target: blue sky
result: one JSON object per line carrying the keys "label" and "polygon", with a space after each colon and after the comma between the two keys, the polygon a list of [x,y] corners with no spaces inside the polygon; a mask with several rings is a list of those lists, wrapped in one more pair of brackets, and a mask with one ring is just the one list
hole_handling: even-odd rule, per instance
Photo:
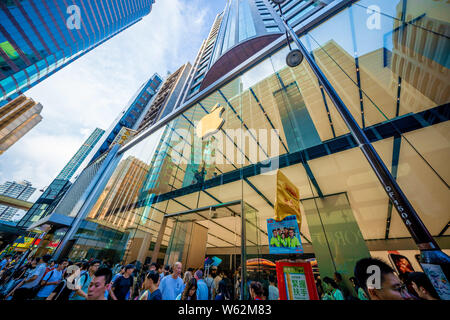
{"label": "blue sky", "polygon": [[[193,62],[203,39],[207,37],[210,28],[217,13],[221,12],[225,6],[226,0],[156,0],[151,13],[136,24],[67,66],[24,94],[43,104],[43,120],[26,135],[3,154],[0,163],[0,183],[10,180],[28,180],[40,190],[50,183],[96,127],[107,129],[141,84],[156,72],[165,78],[168,71],[173,72],[186,62]],[[35,201],[41,193],[37,191],[29,200]]]}

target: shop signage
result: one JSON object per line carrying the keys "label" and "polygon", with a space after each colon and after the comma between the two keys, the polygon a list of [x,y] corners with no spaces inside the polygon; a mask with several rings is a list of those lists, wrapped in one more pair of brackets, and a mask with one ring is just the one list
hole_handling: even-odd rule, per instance
{"label": "shop signage", "polygon": [[276,266],[278,285],[280,300],[319,300],[315,284],[312,268],[310,262],[285,262],[277,261]]}
{"label": "shop signage", "polygon": [[226,108],[222,107],[217,103],[212,109],[210,113],[206,115],[200,120],[196,126],[196,135],[200,138],[205,138],[218,132],[222,127],[225,121],[222,115]]}
{"label": "shop signage", "polygon": [[277,221],[274,219],[267,219],[267,228],[269,240],[269,254],[300,254],[304,252],[302,247],[298,223],[295,215],[291,215],[286,217],[282,221]]}

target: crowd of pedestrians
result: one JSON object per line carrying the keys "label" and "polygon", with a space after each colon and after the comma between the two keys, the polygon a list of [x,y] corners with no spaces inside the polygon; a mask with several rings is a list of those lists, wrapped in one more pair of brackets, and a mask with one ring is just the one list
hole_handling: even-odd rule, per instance
{"label": "crowd of pedestrians", "polygon": [[[333,279],[327,276],[322,280],[316,276],[316,285],[320,300],[327,300],[439,300],[439,297],[428,277],[422,272],[411,272],[407,274],[400,279],[391,266],[382,260],[375,258],[364,258],[357,262],[354,269],[354,276],[349,278],[353,291],[346,286],[340,273],[334,273]],[[367,270],[373,270],[375,266],[380,272],[380,281],[378,285],[373,285],[368,280],[372,273]]]}
{"label": "crowd of pedestrians", "polygon": [[[26,259],[22,256],[6,255],[0,259],[0,299],[11,300],[182,300],[234,300],[240,298],[240,275],[239,270],[232,274],[216,267],[183,270],[183,264],[179,262],[162,267],[155,263],[141,267],[139,263],[111,266],[107,261],[94,260],[75,263],[65,258],[55,262],[50,255]],[[341,274],[335,273],[333,277],[315,278],[319,298],[323,300],[405,300],[414,299],[435,300],[439,298],[431,283],[423,272],[411,272],[402,282],[392,268],[382,260],[373,258],[364,258],[355,265],[354,276],[349,279],[352,286],[349,290]],[[253,300],[279,300],[279,294],[274,274],[267,273],[264,277],[250,273],[248,277],[247,290],[247,297]],[[368,267],[377,266],[381,273],[381,283],[379,287],[368,286]]]}

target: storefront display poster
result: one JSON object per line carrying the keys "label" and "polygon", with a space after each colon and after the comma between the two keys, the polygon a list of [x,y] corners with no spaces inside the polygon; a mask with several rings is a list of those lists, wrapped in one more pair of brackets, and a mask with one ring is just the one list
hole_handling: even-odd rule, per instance
{"label": "storefront display poster", "polygon": [[267,219],[267,226],[269,241],[269,254],[299,254],[303,253],[303,247],[302,247],[298,223],[295,215],[291,215],[286,217],[282,221],[277,221],[274,219]]}

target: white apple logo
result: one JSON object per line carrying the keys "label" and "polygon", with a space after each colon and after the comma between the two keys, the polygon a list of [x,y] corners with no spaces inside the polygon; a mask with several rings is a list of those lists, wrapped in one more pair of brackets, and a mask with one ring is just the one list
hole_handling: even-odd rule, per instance
{"label": "white apple logo", "polygon": [[196,133],[198,137],[202,139],[214,134],[220,130],[226,120],[221,117],[225,109],[223,106],[222,108],[218,102],[213,108],[210,113],[204,116],[198,123],[196,127]]}

